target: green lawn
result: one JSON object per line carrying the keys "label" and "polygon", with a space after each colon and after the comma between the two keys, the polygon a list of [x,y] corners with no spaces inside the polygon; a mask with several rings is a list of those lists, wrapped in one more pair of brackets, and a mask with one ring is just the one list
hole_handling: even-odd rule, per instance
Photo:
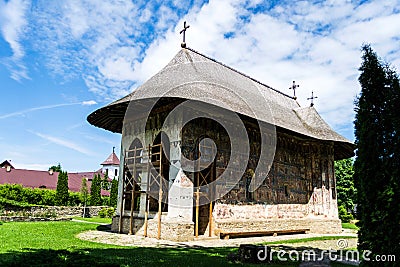
{"label": "green lawn", "polygon": [[[0,224],[0,266],[121,266],[225,266],[229,265],[244,266],[243,264],[237,264],[228,262],[226,258],[229,253],[237,251],[237,248],[140,248],[116,246],[90,242],[77,239],[75,235],[83,231],[89,230],[93,230],[101,226],[85,223],[66,221],[68,222],[16,222]],[[286,263],[286,265],[279,264],[275,266],[297,266],[297,263]]]}
{"label": "green lawn", "polygon": [[358,228],[355,224],[351,223],[342,223],[342,228],[345,229],[350,229],[359,231],[357,230],[359,230],[359,226]]}

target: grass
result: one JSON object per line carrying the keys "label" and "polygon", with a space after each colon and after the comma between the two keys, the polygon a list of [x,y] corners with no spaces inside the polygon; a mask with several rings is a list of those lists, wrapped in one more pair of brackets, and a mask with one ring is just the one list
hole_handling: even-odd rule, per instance
{"label": "grass", "polygon": [[357,230],[359,230],[359,226],[358,228],[355,224],[351,223],[342,223],[342,228],[345,229],[350,229],[359,231]]}
{"label": "grass", "polygon": [[[231,262],[227,261],[227,255],[233,252],[237,252],[237,248],[194,248],[186,247],[176,248],[172,247],[164,248],[125,247],[84,241],[76,238],[76,234],[85,231],[99,229],[99,225],[77,222],[13,222],[0,224],[0,266],[122,266],[259,266]],[[288,263],[268,266],[296,266],[299,264],[287,262]]]}
{"label": "grass", "polygon": [[102,218],[97,216],[95,217],[86,218],[80,217],[73,217],[73,219],[84,221],[98,223],[106,224],[110,224],[112,223],[112,219],[110,218]]}

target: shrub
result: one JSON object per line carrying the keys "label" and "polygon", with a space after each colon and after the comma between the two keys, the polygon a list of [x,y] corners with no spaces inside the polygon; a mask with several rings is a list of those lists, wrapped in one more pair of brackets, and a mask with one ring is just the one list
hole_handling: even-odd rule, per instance
{"label": "shrub", "polygon": [[69,192],[68,205],[71,206],[78,206],[84,203],[83,199],[82,194],[77,192]]}
{"label": "shrub", "polygon": [[104,218],[112,218],[114,216],[115,210],[113,207],[108,207],[110,208],[103,207],[99,212],[99,214],[98,212],[99,217]]}
{"label": "shrub", "polygon": [[112,218],[114,216],[115,212],[115,208],[113,207],[109,207],[107,210],[107,214],[108,218]]}
{"label": "shrub", "polygon": [[110,201],[110,197],[108,196],[104,196],[101,198],[101,202],[102,204],[100,205],[105,206],[109,206]]}
{"label": "shrub", "polygon": [[[7,202],[8,206],[12,204],[16,207],[20,207],[21,205],[24,207],[31,205],[36,205],[55,206],[56,192],[57,191],[48,189],[39,189],[25,188],[18,184],[2,184],[0,187],[0,200],[0,209],[3,204],[5,200],[13,202]],[[84,197],[82,193],[78,192],[69,192],[68,201],[65,205],[72,206],[78,206],[84,204]],[[110,201],[110,197],[100,197],[101,202],[96,205],[108,206]]]}
{"label": "shrub", "polygon": [[338,207],[339,217],[343,223],[347,223],[351,221],[352,220],[354,220],[354,218],[352,214],[347,212],[346,208],[342,205],[341,205]]}

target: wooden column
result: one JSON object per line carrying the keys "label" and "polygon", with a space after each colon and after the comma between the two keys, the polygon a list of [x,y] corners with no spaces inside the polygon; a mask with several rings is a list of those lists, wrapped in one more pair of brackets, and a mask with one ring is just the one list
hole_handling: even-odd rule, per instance
{"label": "wooden column", "polygon": [[159,187],[160,187],[159,191],[158,210],[158,228],[157,239],[160,239],[161,237],[161,223],[162,205],[162,199],[163,193],[162,182],[163,177],[162,176],[162,156],[163,152],[162,149],[162,145],[160,145],[160,158],[159,175],[160,179],[159,180]]}
{"label": "wooden column", "polygon": [[196,213],[195,217],[196,215],[195,222],[195,237],[198,237],[199,220],[199,201],[200,197],[199,186],[198,186],[196,194]]}
{"label": "wooden column", "polygon": [[212,183],[214,179],[214,166],[215,168],[214,162],[211,166],[210,175],[210,187],[209,202],[210,200],[209,209],[209,237],[213,236],[212,235],[212,229],[213,219],[212,214],[213,204],[212,202],[214,190],[213,191]]}
{"label": "wooden column", "polygon": [[[159,192],[158,213],[158,228],[157,239],[160,239],[161,237],[161,222],[162,206],[162,197],[163,193],[161,188]],[[160,187],[162,187],[162,184],[160,184]]]}
{"label": "wooden column", "polygon": [[151,153],[150,151],[151,147],[149,144],[148,148],[148,152],[147,171],[147,179],[146,183],[147,183],[146,189],[146,193],[145,202],[146,200],[145,207],[145,213],[144,230],[144,236],[147,237],[148,224],[148,220],[149,202],[149,197],[148,199],[150,180],[150,171],[151,157]]}
{"label": "wooden column", "polygon": [[133,160],[134,160],[133,164],[133,168],[132,185],[131,200],[130,219],[130,224],[129,233],[127,234],[132,235],[133,233],[133,217],[134,213],[135,197],[135,187],[136,169],[136,153],[137,155],[136,145],[134,148]]}
{"label": "wooden column", "polygon": [[213,224],[212,211],[213,205],[211,200],[213,199],[210,199],[209,210],[209,237],[213,236],[212,235],[212,222]]}
{"label": "wooden column", "polygon": [[133,222],[134,206],[134,199],[135,193],[134,195],[135,191],[134,188],[135,186],[133,182],[133,188],[131,194],[131,201],[130,218],[130,224],[129,233],[127,234],[132,235],[133,233]]}
{"label": "wooden column", "polygon": [[[121,197],[120,208],[119,226],[118,233],[122,234],[123,223],[123,219],[124,201],[124,182],[126,173],[125,172],[125,163],[123,167],[122,183]],[[124,162],[126,157],[126,152],[125,150],[124,157]]]}

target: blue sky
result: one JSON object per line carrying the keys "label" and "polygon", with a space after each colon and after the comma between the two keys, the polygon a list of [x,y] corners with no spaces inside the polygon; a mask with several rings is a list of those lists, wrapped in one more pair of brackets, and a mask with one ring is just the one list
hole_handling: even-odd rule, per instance
{"label": "blue sky", "polygon": [[360,48],[363,43],[369,43],[380,56],[398,70],[400,65],[400,0],[354,1],[339,0],[323,1],[261,1],[257,0],[239,1],[234,0],[190,1],[46,1],[0,0],[0,87],[2,98],[0,109],[0,161],[8,159],[18,168],[45,169],[60,162],[67,171],[96,171],[115,145],[119,153],[120,136],[89,125],[86,120],[87,114],[129,93],[161,69],[179,51],[181,39],[179,32],[185,19],[191,26],[187,33],[188,46],[231,66],[283,92],[290,94],[289,87],[294,79],[300,86],[296,93],[302,106],[310,104],[306,100],[313,90],[318,97],[315,106],[325,120],[337,131],[353,141],[353,101],[360,89],[357,80],[361,54]]}

